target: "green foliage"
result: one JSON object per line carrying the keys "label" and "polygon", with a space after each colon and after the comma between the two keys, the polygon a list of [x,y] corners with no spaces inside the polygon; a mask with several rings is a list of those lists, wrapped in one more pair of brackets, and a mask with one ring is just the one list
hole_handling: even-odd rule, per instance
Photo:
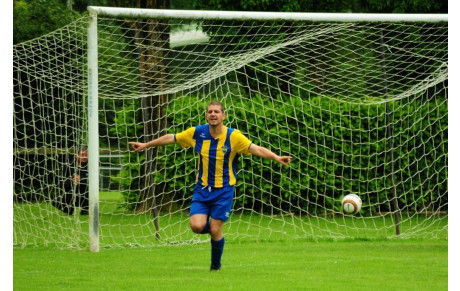
{"label": "green foliage", "polygon": [[[145,159],[145,155],[134,152],[130,152],[122,158],[123,168],[117,175],[111,178],[111,182],[120,185],[125,191],[122,192],[126,208],[132,210],[136,207],[135,202],[138,202],[140,197],[141,182],[141,165]],[[119,135],[119,144],[128,144],[128,137],[133,137],[142,136],[143,127],[144,126],[137,121],[141,120],[140,111],[135,109],[139,107],[139,100],[132,100],[132,103],[125,106],[122,110],[118,112],[114,122],[115,125],[109,130],[113,137]]]}
{"label": "green foliage", "polygon": [[122,187],[125,191],[122,192],[124,200],[123,206],[125,209],[134,210],[139,199],[141,194],[140,191],[142,184],[141,165],[145,159],[145,155],[139,155],[133,152],[132,153],[126,154],[123,158],[123,169],[115,176],[111,177],[111,182],[116,183]]}
{"label": "green foliage", "polygon": [[[447,102],[444,97],[430,98],[420,96],[414,101],[404,100],[388,101],[387,106],[390,113],[387,117],[385,103],[373,98],[375,105],[363,105],[348,103],[322,96],[307,99],[296,96],[289,97],[277,96],[285,103],[279,103],[257,94],[251,99],[233,96],[227,112],[227,126],[239,129],[255,143],[269,148],[278,153],[294,156],[290,168],[280,168],[278,164],[255,157],[242,159],[238,176],[238,192],[245,193],[236,199],[235,208],[245,207],[264,212],[282,211],[297,212],[301,209],[309,213],[317,213],[329,210],[340,211],[340,199],[348,193],[359,193],[367,206],[362,214],[390,211],[392,194],[390,144],[393,152],[397,195],[402,206],[409,211],[417,211],[430,205],[434,208],[440,206],[447,207]],[[194,151],[189,150],[178,153],[175,146],[164,147],[158,162],[160,171],[154,173],[155,183],[167,182],[165,192],[175,192],[176,198],[189,199],[195,178]],[[204,109],[208,101],[200,95],[196,96],[185,95],[176,97],[169,105],[167,109],[171,117],[169,121],[176,133],[203,122]],[[139,171],[132,165],[125,168],[119,175],[132,190],[138,182],[134,179],[129,183],[129,177],[137,177],[136,173],[128,174],[129,171]],[[386,117],[390,118],[392,135],[388,138]],[[125,113],[120,113],[116,123],[126,122]],[[289,209],[294,204],[299,209]],[[126,112],[133,112],[130,107]],[[174,160],[166,158],[174,156]]]}
{"label": "green foliage", "polygon": [[15,44],[29,40],[46,34],[68,24],[80,16],[77,12],[69,10],[63,2],[58,0],[13,0],[13,44]]}
{"label": "green foliage", "polygon": [[428,0],[393,1],[371,0],[362,1],[358,0],[352,0],[348,1],[338,0],[319,1],[307,0],[289,1],[291,0],[266,0],[262,1],[248,0],[232,1],[234,0],[193,0],[193,6],[197,9],[239,11],[269,11],[292,12],[344,12],[369,13],[447,13],[448,1]]}
{"label": "green foliage", "polygon": [[370,0],[366,0],[367,8],[372,11],[382,13],[448,13],[448,1],[444,0],[443,1],[433,0],[421,0],[399,1],[392,1]]}
{"label": "green foliage", "polygon": [[109,129],[111,136],[119,138],[119,143],[125,144],[129,141],[128,137],[142,136],[143,129],[143,125],[138,121],[142,119],[141,115],[141,110],[138,110],[140,101],[135,99],[130,102],[132,103],[123,107],[117,114],[114,121],[114,126]]}
{"label": "green foliage", "polygon": [[[447,205],[447,171],[446,167],[447,125],[447,103],[445,98],[431,99],[421,98],[408,104],[404,101],[392,101],[388,103],[392,127],[392,139],[388,138],[386,123],[385,102],[374,105],[360,105],[349,103],[344,103],[324,97],[316,97],[308,99],[293,97],[285,104],[275,104],[270,99],[257,96],[253,100],[241,99],[241,108],[245,108],[244,112],[232,113],[240,116],[244,114],[246,118],[233,125],[238,128],[244,128],[246,123],[257,125],[245,133],[258,138],[253,141],[273,149],[280,149],[280,154],[290,154],[295,157],[289,171],[275,169],[278,165],[266,166],[266,160],[257,165],[255,160],[244,160],[242,168],[253,170],[239,173],[239,181],[253,181],[255,177],[270,177],[272,186],[267,190],[267,184],[261,179],[255,191],[264,192],[266,205],[260,205],[261,209],[274,206],[286,210],[285,206],[293,204],[310,213],[318,213],[318,207],[340,211],[340,199],[346,194],[353,193],[366,194],[362,197],[367,206],[364,214],[389,211],[392,187],[391,177],[390,140],[393,144],[393,150],[397,192],[396,194],[409,211],[415,211],[427,205]],[[236,201],[246,206],[259,204],[256,198],[245,197],[246,201]],[[421,190],[429,185],[428,190]]]}

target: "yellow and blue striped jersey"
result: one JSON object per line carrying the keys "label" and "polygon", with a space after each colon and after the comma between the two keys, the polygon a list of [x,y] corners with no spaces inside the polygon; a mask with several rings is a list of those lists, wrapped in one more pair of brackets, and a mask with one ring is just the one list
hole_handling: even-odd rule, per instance
{"label": "yellow and blue striped jersey", "polygon": [[196,181],[202,185],[218,188],[235,185],[237,177],[237,164],[240,154],[250,154],[249,149],[251,143],[248,138],[243,135],[240,131],[232,128],[224,127],[223,133],[215,140],[209,132],[209,125],[207,124],[190,128],[180,133],[174,135],[175,141],[183,147],[193,147],[199,155],[198,171]]}

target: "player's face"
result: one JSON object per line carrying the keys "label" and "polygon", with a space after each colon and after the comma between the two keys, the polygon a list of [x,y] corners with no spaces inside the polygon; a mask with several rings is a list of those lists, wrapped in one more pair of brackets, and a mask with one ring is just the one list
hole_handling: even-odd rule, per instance
{"label": "player's face", "polygon": [[88,151],[80,151],[77,156],[77,159],[82,163],[86,163],[88,161],[87,152]]}
{"label": "player's face", "polygon": [[225,119],[225,113],[224,113],[219,105],[211,105],[207,107],[206,119],[211,126],[216,126],[222,124],[224,119]]}

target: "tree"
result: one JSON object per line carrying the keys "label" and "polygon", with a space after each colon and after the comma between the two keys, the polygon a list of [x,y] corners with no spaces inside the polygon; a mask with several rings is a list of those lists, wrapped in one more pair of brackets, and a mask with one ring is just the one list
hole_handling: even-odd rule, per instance
{"label": "tree", "polygon": [[374,0],[368,0],[363,2],[361,6],[362,12],[389,13],[448,13],[448,1],[446,0],[441,1],[435,0],[421,0],[399,1],[392,0],[388,1]]}
{"label": "tree", "polygon": [[[161,20],[149,19],[147,26],[140,26],[138,22],[132,22],[131,27],[136,28],[135,37],[140,53],[139,66],[143,87],[147,97],[144,97],[141,102],[144,128],[144,139],[146,142],[158,137],[161,132],[166,126],[166,115],[164,107],[167,103],[168,95],[161,95],[149,96],[149,92],[161,90],[165,85],[167,78],[168,68],[166,52],[169,47],[169,26],[167,20]],[[157,213],[155,197],[158,190],[153,182],[152,173],[158,169],[154,158],[157,154],[158,148],[151,148],[146,153],[146,163],[144,167],[144,190],[141,194],[141,201],[146,201],[139,210],[151,209],[155,218],[155,223],[157,223]],[[169,0],[150,0],[144,1],[136,0],[136,8],[145,8],[168,9],[170,6]]]}
{"label": "tree", "polygon": [[302,12],[344,12],[367,13],[447,13],[448,1],[444,0],[440,1],[436,0],[409,0],[405,1],[393,0],[386,1],[378,0],[349,0],[345,1],[341,0],[317,1],[313,0],[299,0],[295,1],[289,0],[267,0],[263,1],[249,0],[193,0],[193,7],[196,9],[237,11],[259,11]]}
{"label": "tree", "polygon": [[55,30],[71,22],[81,15],[77,12],[67,9],[66,4],[59,0],[13,0],[13,44],[15,44],[35,38]]}

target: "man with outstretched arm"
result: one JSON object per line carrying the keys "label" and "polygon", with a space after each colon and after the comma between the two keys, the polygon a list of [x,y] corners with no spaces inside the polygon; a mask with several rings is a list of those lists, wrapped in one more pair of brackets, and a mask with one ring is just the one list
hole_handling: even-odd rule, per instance
{"label": "man with outstretched arm", "polygon": [[217,101],[212,101],[207,107],[206,116],[207,124],[195,126],[176,134],[167,134],[146,143],[134,142],[128,142],[136,152],[151,147],[155,147],[178,143],[183,147],[192,147],[198,152],[199,158],[197,179],[192,198],[190,210],[190,225],[193,232],[201,234],[211,234],[211,270],[221,270],[221,261],[225,240],[222,231],[223,225],[229,218],[231,211],[237,175],[237,164],[240,154],[252,154],[267,159],[273,160],[283,165],[290,165],[291,156],[279,156],[268,149],[250,142],[239,130],[226,127],[223,123],[226,116],[223,105]]}

